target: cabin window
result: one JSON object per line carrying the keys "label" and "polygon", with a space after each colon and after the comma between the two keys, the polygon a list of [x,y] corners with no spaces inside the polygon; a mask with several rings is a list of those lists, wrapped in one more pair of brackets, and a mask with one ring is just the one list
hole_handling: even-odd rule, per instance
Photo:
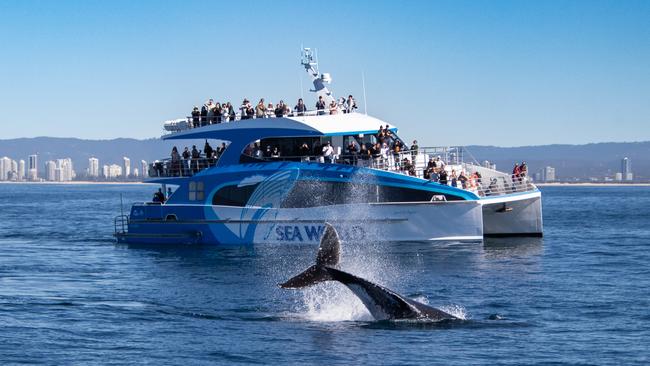
{"label": "cabin window", "polygon": [[231,185],[220,188],[214,195],[212,199],[212,205],[218,205],[231,206],[244,207],[247,203],[250,198],[257,187],[259,183],[243,186]]}
{"label": "cabin window", "polygon": [[204,182],[200,181],[196,182],[197,181],[191,181],[188,188],[189,195],[188,199],[191,201],[200,201],[204,200],[205,195],[204,192]]}
{"label": "cabin window", "polygon": [[[372,184],[363,184],[343,182],[309,181],[303,180],[295,183],[294,186],[283,203],[281,207],[289,208],[312,207],[356,203],[363,203],[408,202],[428,202],[436,195],[441,195],[441,193],[418,189],[395,187]],[[462,198],[454,195],[447,194],[443,194],[447,200],[462,200]]]}

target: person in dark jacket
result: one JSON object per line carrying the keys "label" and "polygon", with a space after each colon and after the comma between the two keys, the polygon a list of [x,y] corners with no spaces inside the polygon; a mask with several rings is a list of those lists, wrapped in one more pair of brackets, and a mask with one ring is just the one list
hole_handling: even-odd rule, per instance
{"label": "person in dark jacket", "polygon": [[304,116],[304,114],[307,110],[306,106],[304,103],[302,98],[299,98],[297,105],[293,109],[297,112],[297,116]]}
{"label": "person in dark jacket", "polygon": [[441,169],[439,173],[439,175],[438,179],[439,183],[443,185],[447,185],[448,183],[448,177],[447,173],[445,169]]}
{"label": "person in dark jacket", "polygon": [[199,165],[200,153],[201,153],[196,147],[196,145],[193,145],[191,153],[192,159],[192,171],[195,173],[199,171]]}
{"label": "person in dark jacket", "polygon": [[212,156],[213,150],[213,149],[210,145],[207,140],[205,141],[204,150],[205,156],[208,158]]}
{"label": "person in dark jacket", "polygon": [[319,96],[319,98],[316,104],[316,108],[318,112],[318,115],[324,115],[325,113],[326,104],[322,96]]}
{"label": "person in dark jacket", "polygon": [[192,123],[192,128],[196,128],[200,126],[200,112],[198,107],[196,106],[194,106],[192,112],[191,111]]}
{"label": "person in dark jacket", "polygon": [[200,125],[203,126],[207,125],[207,123],[208,107],[205,105],[203,105],[200,112]]}
{"label": "person in dark jacket", "polygon": [[154,194],[152,201],[156,203],[161,203],[161,204],[165,202],[165,195],[162,191],[162,188],[157,189],[159,190]]}

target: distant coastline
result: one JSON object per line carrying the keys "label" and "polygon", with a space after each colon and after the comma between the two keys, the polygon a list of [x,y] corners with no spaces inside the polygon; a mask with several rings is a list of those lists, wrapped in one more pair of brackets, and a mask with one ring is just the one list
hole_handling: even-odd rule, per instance
{"label": "distant coastline", "polygon": [[106,181],[69,181],[65,182],[49,181],[43,181],[39,182],[31,181],[0,181],[0,184],[21,184],[44,185],[146,185],[151,185],[155,183],[137,182],[128,182]]}
{"label": "distant coastline", "polygon": [[[45,185],[155,185],[159,183],[136,182],[100,181],[70,181],[66,182],[46,181],[39,182],[27,181],[18,182],[14,181],[0,181],[0,184],[22,184]],[[534,183],[539,187],[635,187],[633,186],[642,187],[650,187],[650,183],[617,183],[605,182],[601,183],[595,182],[555,182],[551,183]]]}
{"label": "distant coastline", "polygon": [[574,182],[570,183],[560,182],[555,182],[551,183],[535,183],[536,186],[541,187],[619,187],[636,186],[645,187],[650,186],[650,183],[617,183],[605,182],[601,183],[595,182]]}

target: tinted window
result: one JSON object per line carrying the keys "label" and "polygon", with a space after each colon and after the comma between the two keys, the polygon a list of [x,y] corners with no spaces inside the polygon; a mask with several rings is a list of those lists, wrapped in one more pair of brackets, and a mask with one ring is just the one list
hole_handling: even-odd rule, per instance
{"label": "tinted window", "polygon": [[245,206],[251,196],[256,188],[258,184],[249,185],[240,187],[236,185],[232,185],[223,187],[216,192],[213,197],[212,202],[213,206],[214,205],[237,206],[241,207]]}
{"label": "tinted window", "polygon": [[[372,184],[362,184],[343,182],[298,181],[283,203],[283,207],[289,208],[294,207],[312,207],[354,203],[391,202],[423,202],[430,201],[433,196],[439,193],[423,190],[385,186],[380,186]],[[444,194],[447,200],[463,200],[459,196]]]}

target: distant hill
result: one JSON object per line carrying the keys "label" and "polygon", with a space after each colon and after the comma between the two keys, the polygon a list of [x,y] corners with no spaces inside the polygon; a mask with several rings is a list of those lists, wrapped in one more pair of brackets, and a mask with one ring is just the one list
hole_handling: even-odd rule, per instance
{"label": "distant hill", "polygon": [[168,156],[174,143],[155,139],[142,140],[123,138],[107,140],[87,140],[71,138],[37,137],[35,138],[25,138],[0,140],[0,156],[7,156],[16,160],[23,159],[27,162],[28,156],[35,153],[39,155],[39,170],[44,171],[44,165],[46,161],[61,158],[71,158],[75,169],[79,175],[84,173],[88,166],[88,159],[93,156],[99,159],[100,167],[106,164],[122,164],[122,158],[126,156],[131,159],[132,168],[139,168],[141,159],[148,162]]}
{"label": "distant hill", "polygon": [[510,170],[515,162],[527,161],[531,174],[546,166],[555,166],[557,178],[565,180],[570,178],[587,179],[591,177],[600,177],[609,176],[621,171],[621,159],[625,157],[629,158],[631,162],[631,167],[636,180],[650,180],[650,141],[644,142],[596,143],[581,145],[553,145],[510,147],[480,146],[468,146],[469,152],[479,161],[488,160],[497,164],[497,169],[504,171]]}
{"label": "distant hill", "polygon": [[[573,178],[582,179],[610,176],[620,170],[620,161],[624,157],[631,159],[635,179],[650,180],[650,141],[644,142],[599,143],[580,145],[553,145],[510,147],[482,146],[467,146],[469,153],[479,162],[486,160],[496,163],[499,170],[509,171],[514,162],[527,161],[531,174],[548,165],[555,167],[557,178],[564,180]],[[69,138],[38,137],[0,140],[0,157],[7,156],[16,160],[23,159],[27,161],[27,156],[35,153],[39,155],[39,168],[43,169],[45,162],[53,159],[70,157],[73,161],[75,169],[78,173],[83,173],[88,165],[88,158],[95,157],[99,159],[101,166],[105,164],[121,164],[123,156],[130,157],[133,168],[139,167],[140,160],[151,161],[169,156],[172,146],[190,146],[194,143],[202,149],[203,141],[163,141],[159,139],[140,140],[123,138],[108,140],[88,140]]]}

